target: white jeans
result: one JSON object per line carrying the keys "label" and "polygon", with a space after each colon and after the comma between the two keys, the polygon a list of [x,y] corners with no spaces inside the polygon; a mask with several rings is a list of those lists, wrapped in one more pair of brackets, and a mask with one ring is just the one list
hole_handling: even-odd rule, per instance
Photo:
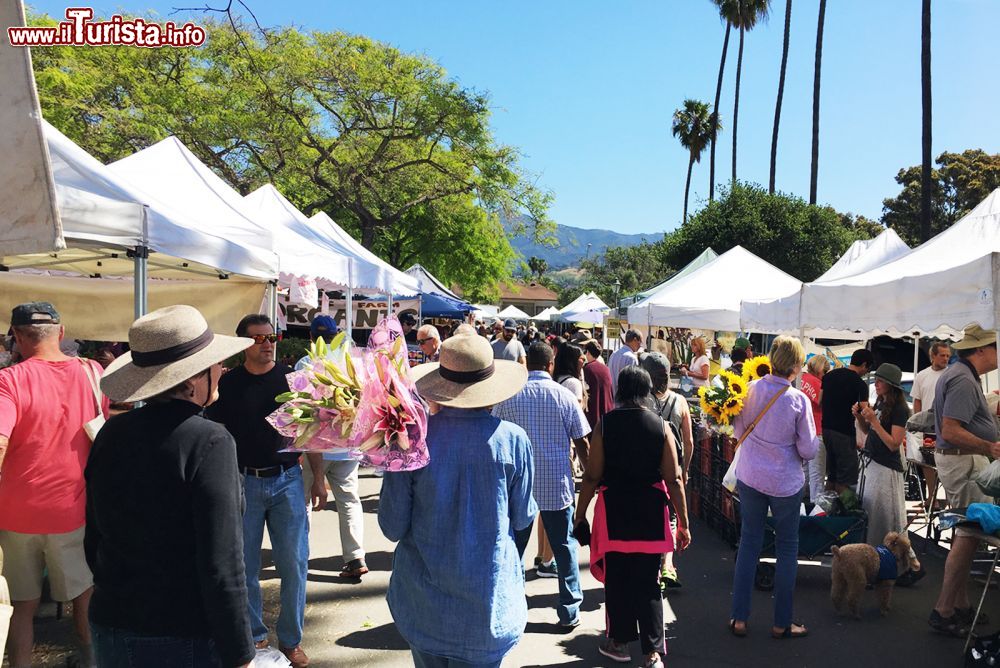
{"label": "white jeans", "polygon": [[[354,460],[338,461],[324,461],[325,476],[331,487],[337,506],[344,563],[365,557],[365,551],[363,547],[364,525],[364,514],[359,492],[358,462]],[[313,478],[311,468],[307,463],[304,467],[304,479],[307,502]]]}
{"label": "white jeans", "polygon": [[810,500],[814,503],[818,500],[825,490],[827,472],[826,459],[826,450],[820,435],[816,435],[819,446],[816,456],[807,462],[807,479],[809,490]]}

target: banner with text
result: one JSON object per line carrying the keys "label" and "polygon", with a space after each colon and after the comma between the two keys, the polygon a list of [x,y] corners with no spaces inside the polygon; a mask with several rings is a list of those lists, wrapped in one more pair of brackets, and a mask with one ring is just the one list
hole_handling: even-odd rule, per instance
{"label": "banner with text", "polygon": [[[366,301],[356,300],[352,302],[353,329],[373,329],[387,313],[387,301]],[[312,320],[317,314],[323,313],[322,307],[312,307],[303,304],[287,303],[281,302],[279,306],[289,326],[309,327]],[[328,303],[328,310],[325,312],[334,317],[338,325],[342,329],[346,327],[346,301],[331,299]],[[404,313],[409,312],[418,315],[419,311],[419,299],[404,299],[402,300],[393,300],[393,312],[397,317]]]}

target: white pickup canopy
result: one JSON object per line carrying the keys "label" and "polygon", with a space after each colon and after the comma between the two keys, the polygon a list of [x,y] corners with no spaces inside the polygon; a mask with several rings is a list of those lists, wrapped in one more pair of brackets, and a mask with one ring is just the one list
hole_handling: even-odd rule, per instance
{"label": "white pickup canopy", "polygon": [[735,247],[677,281],[671,281],[661,290],[629,307],[628,322],[639,325],[674,326],[719,331],[738,331],[740,327],[740,301],[771,299],[781,295],[795,293],[802,283],[740,246]]}

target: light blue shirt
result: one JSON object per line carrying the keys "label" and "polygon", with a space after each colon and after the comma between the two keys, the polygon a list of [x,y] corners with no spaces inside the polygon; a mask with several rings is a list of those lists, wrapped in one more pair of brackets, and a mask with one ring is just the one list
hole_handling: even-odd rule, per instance
{"label": "light blue shirt", "polygon": [[570,454],[573,439],[581,438],[591,431],[579,402],[570,390],[554,381],[546,371],[530,371],[527,383],[518,394],[493,408],[493,416],[513,422],[523,428],[531,441],[535,467],[533,497],[542,511],[563,510],[574,503],[575,489]]}
{"label": "light blue shirt", "polygon": [[538,511],[531,495],[534,465],[531,445],[523,428],[491,416],[487,410],[465,410],[446,407],[429,418],[427,442],[431,462],[425,468],[409,472],[385,472],[377,517],[384,536],[397,542],[387,600],[398,630],[412,647],[426,653],[475,664],[498,663],[519,641],[528,619],[521,560],[513,539],[514,531],[529,527]]}

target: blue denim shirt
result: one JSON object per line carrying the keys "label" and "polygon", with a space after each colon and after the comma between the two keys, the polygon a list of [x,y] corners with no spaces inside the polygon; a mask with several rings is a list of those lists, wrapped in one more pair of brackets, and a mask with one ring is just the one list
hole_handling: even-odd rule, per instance
{"label": "blue denim shirt", "polygon": [[426,653],[472,663],[497,663],[519,642],[528,618],[521,563],[512,533],[529,525],[538,511],[531,494],[534,467],[530,441],[522,428],[492,416],[488,411],[446,408],[429,418],[428,432],[429,466],[413,472],[385,472],[378,515],[380,527],[388,538],[397,542],[387,600],[398,630],[413,648]]}

